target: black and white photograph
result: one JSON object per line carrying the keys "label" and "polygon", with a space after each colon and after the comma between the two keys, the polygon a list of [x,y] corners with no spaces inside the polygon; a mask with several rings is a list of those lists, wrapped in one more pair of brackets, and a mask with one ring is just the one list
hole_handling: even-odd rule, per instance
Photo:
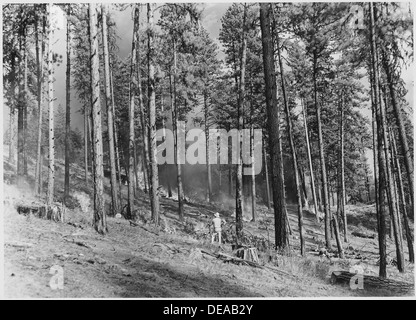
{"label": "black and white photograph", "polygon": [[414,4],[410,2],[162,2],[44,3],[34,1],[1,3],[2,48],[1,155],[3,161],[0,200],[0,267],[2,300],[35,299],[135,299],[161,302],[150,314],[158,316],[179,315],[186,317],[257,314],[259,300],[304,299],[415,299],[414,247]]}

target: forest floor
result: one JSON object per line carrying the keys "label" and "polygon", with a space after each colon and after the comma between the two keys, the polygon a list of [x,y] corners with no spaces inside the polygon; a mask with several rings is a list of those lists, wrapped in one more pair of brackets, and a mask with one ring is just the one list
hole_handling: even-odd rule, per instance
{"label": "forest floor", "polygon": [[[227,263],[203,252],[234,254],[230,244],[212,245],[206,227],[219,205],[210,205],[201,201],[197,203],[188,202],[185,206],[186,223],[180,222],[176,214],[177,201],[161,197],[163,228],[156,228],[149,220],[150,203],[146,194],[139,190],[136,196],[141,218],[135,226],[123,218],[108,217],[108,234],[104,236],[98,234],[91,226],[92,215],[91,204],[83,211],[75,198],[79,194],[88,193],[83,177],[83,170],[75,165],[71,170],[71,197],[73,204],[66,209],[64,222],[56,222],[18,213],[16,209],[18,205],[28,205],[45,201],[34,196],[32,181],[18,188],[13,183],[12,174],[13,168],[4,158],[4,186],[5,298],[148,298],[171,297],[181,298],[202,297],[353,297],[393,295],[393,293],[363,290],[351,290],[348,286],[332,285],[329,279],[333,270],[347,270],[358,263],[368,275],[377,275],[378,246],[377,239],[354,237],[351,233],[355,231],[375,235],[376,223],[374,206],[348,206],[349,244],[344,244],[348,259],[341,260],[334,257],[318,256],[324,240],[323,225],[316,222],[315,216],[305,211],[305,224],[306,254],[303,258],[299,253],[299,238],[295,206],[287,206],[292,232],[290,239],[292,250],[291,255],[280,255],[269,250],[259,251],[260,264],[275,268],[254,268],[250,266]],[[273,214],[264,206],[259,204],[257,222],[244,221],[244,227],[249,235],[273,239]],[[388,265],[388,276],[392,279],[414,283],[414,266],[406,260],[406,272],[401,274],[394,265]],[[54,266],[62,266],[64,282],[63,289],[53,290],[50,285]],[[57,168],[56,190],[63,190],[63,163],[58,161]],[[232,210],[222,210],[221,215],[227,222],[226,228],[232,226],[235,219]],[[388,257],[395,258],[394,242],[388,238]],[[106,197],[108,201],[108,187],[106,187]],[[34,175],[29,170],[29,178]]]}

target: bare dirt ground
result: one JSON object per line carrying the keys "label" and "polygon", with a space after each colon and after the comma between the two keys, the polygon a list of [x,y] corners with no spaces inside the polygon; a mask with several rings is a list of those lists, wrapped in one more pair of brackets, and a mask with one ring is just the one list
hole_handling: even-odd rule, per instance
{"label": "bare dirt ground", "polygon": [[[17,204],[29,204],[40,199],[35,199],[30,182],[24,187],[18,188],[12,184],[4,184],[5,276],[5,298],[134,298],[179,297],[183,298],[204,297],[353,297],[389,295],[389,293],[371,292],[367,290],[354,291],[347,287],[331,284],[329,280],[332,270],[348,270],[352,266],[358,264],[364,268],[365,274],[377,275],[378,244],[376,239],[365,239],[352,236],[354,230],[375,232],[375,221],[374,206],[349,206],[350,242],[345,246],[347,255],[352,258],[343,260],[317,255],[323,240],[323,227],[316,222],[314,216],[305,212],[305,232],[307,253],[305,257],[299,256],[297,221],[295,207],[289,206],[289,217],[293,232],[291,236],[292,254],[282,256],[269,251],[259,252],[261,264],[276,268],[281,272],[228,263],[206,254],[201,251],[232,253],[231,244],[211,245],[209,236],[197,236],[196,226],[201,226],[198,234],[203,235],[207,230],[203,228],[212,217],[212,211],[217,207],[201,203],[197,204],[188,203],[185,207],[187,223],[181,223],[176,215],[177,202],[167,198],[160,199],[164,228],[156,228],[146,219],[150,206],[146,195],[138,190],[137,205],[143,218],[134,226],[124,219],[108,218],[108,234],[102,237],[91,227],[92,211],[83,212],[74,199],[74,207],[65,209],[65,223],[40,219],[32,215],[20,215],[16,210]],[[259,206],[258,222],[244,222],[248,234],[273,240],[272,214],[263,206]],[[394,265],[388,266],[389,278],[414,283],[413,265],[406,261],[406,272],[400,275]],[[54,266],[63,267],[64,283],[63,289],[53,290],[50,285],[51,276],[50,269]],[[76,187],[73,192],[83,190],[82,173],[75,168],[72,173],[72,182]],[[222,216],[230,227],[234,219],[231,211],[223,211]],[[390,257],[394,258],[394,244],[389,238],[388,243]],[[5,162],[5,179],[9,176],[9,165]],[[58,176],[56,189],[61,190],[62,182]]]}

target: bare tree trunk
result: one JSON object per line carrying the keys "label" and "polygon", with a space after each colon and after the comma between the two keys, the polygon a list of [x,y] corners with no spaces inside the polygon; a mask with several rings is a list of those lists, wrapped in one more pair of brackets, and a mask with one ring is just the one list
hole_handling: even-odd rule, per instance
{"label": "bare tree trunk", "polygon": [[156,133],[156,111],[155,86],[154,69],[155,57],[154,36],[153,34],[155,26],[154,27],[153,13],[155,9],[155,4],[147,4],[147,15],[149,27],[148,38],[148,86],[149,108],[149,133],[150,139],[149,143],[150,159],[150,174],[151,178],[150,189],[150,198],[152,213],[152,218],[157,226],[159,223],[159,203],[158,180],[157,148]]}
{"label": "bare tree trunk", "polygon": [[173,41],[173,71],[171,89],[171,100],[173,104],[172,109],[172,122],[174,138],[174,144],[175,160],[177,172],[177,182],[178,204],[178,212],[180,220],[184,220],[184,209],[183,204],[184,200],[182,179],[181,164],[179,163],[180,155],[181,151],[178,142],[178,112],[179,112],[177,103],[176,94],[177,68],[177,59],[176,38]]}
{"label": "bare tree trunk", "polygon": [[279,146],[280,142],[280,112],[277,106],[277,90],[275,78],[274,53],[270,27],[270,4],[264,3],[260,3],[260,16],[263,56],[264,71],[265,75],[266,95],[267,113],[269,133],[269,144],[270,148],[272,174],[273,201],[275,217],[275,237],[276,247],[283,250],[288,246],[287,223],[286,216],[284,213],[284,203],[281,202],[284,200],[283,192],[283,186],[281,166],[281,155]]}
{"label": "bare tree trunk", "polygon": [[[371,60],[372,80],[373,116],[375,119],[377,130],[377,153],[379,169],[378,182],[378,208],[379,210],[378,217],[380,262],[379,275],[382,279],[387,277],[387,269],[386,234],[386,204],[385,191],[386,185],[385,162],[383,147],[383,140],[380,133],[379,110],[380,106],[379,81],[379,77],[376,54],[375,30],[374,23],[374,17],[373,4],[369,2],[370,22],[370,38]],[[375,127],[373,123],[373,131]]]}
{"label": "bare tree trunk", "polygon": [[395,163],[395,168],[397,175],[398,187],[398,191],[400,199],[404,225],[405,226],[406,238],[408,246],[409,256],[409,261],[414,264],[414,256],[413,237],[409,222],[407,213],[405,196],[402,179],[402,174],[400,164],[398,157],[396,143],[393,132],[394,131],[390,130],[390,138],[392,142],[392,153],[393,153],[392,157]]}
{"label": "bare tree trunk", "polygon": [[108,46],[107,23],[107,7],[106,3],[101,5],[102,11],[102,26],[103,48],[104,68],[105,78],[104,76],[105,84],[106,101],[107,111],[107,117],[108,139],[110,162],[110,181],[111,189],[112,207],[113,215],[120,212],[117,190],[116,163],[115,153],[114,132],[114,114],[113,112],[114,108],[111,89],[110,69],[109,52]]}
{"label": "bare tree trunk", "polygon": [[69,161],[70,153],[70,100],[70,91],[71,86],[70,79],[71,73],[70,46],[71,37],[70,26],[70,17],[71,13],[70,8],[70,3],[67,6],[67,22],[66,29],[67,27],[66,48],[66,55],[67,59],[66,66],[66,111],[65,134],[65,164],[64,187],[64,203],[67,204],[67,200],[69,195],[69,190],[70,168],[70,159]]}
{"label": "bare tree trunk", "polygon": [[281,55],[279,41],[279,35],[275,34],[277,50],[281,81],[281,86],[285,111],[286,114],[287,130],[292,157],[292,164],[293,170],[295,177],[296,195],[297,203],[298,219],[298,223],[300,242],[300,249],[302,257],[305,253],[305,243],[303,235],[303,216],[301,198],[301,190],[298,167],[296,151],[292,131],[292,127],[291,116],[286,94],[286,88],[285,83],[284,70]]}
{"label": "bare tree trunk", "polygon": [[309,202],[308,198],[306,185],[305,178],[305,174],[303,169],[301,165],[298,166],[300,180],[302,189],[303,200],[304,204],[303,203],[304,208],[309,209]]}
{"label": "bare tree trunk", "polygon": [[43,109],[42,106],[43,99],[42,95],[43,91],[42,89],[43,81],[43,37],[44,36],[40,37],[41,33],[39,30],[39,22],[37,17],[36,20],[35,28],[36,54],[37,78],[37,94],[38,116],[38,123],[37,152],[35,174],[35,194],[38,195],[41,193],[41,176],[42,156],[41,152],[42,136]]}
{"label": "bare tree trunk", "polygon": [[392,72],[385,51],[382,47],[382,60],[385,73],[386,73],[392,105],[395,116],[399,134],[399,139],[404,160],[409,188],[409,197],[411,201],[411,206],[413,207],[414,188],[413,187],[413,172],[414,168],[413,163],[411,152],[409,147],[405,128],[403,118],[401,107],[399,103],[397,103],[396,94]]}
{"label": "bare tree trunk", "polygon": [[24,172],[24,166],[25,158],[24,160],[25,139],[24,122],[25,114],[25,110],[27,107],[25,86],[26,54],[25,45],[26,47],[26,32],[25,28],[22,23],[19,28],[19,71],[18,80],[19,78],[18,87],[18,91],[17,110],[18,114],[17,129],[17,185],[19,186],[23,182]]}
{"label": "bare tree trunk", "polygon": [[263,146],[264,161],[265,171],[266,184],[267,202],[267,206],[269,210],[271,209],[270,198],[270,189],[269,180],[268,163],[267,154],[266,149],[264,143]]}
{"label": "bare tree trunk", "polygon": [[84,106],[84,163],[85,161],[84,165],[85,181],[87,187],[88,185],[88,138],[89,134],[88,123],[88,107],[86,106]]}
{"label": "bare tree trunk", "polygon": [[110,66],[110,71],[111,93],[111,101],[113,121],[113,138],[115,150],[116,160],[118,183],[118,210],[121,211],[122,201],[122,195],[121,191],[122,185],[121,176],[120,155],[118,144],[118,133],[116,121],[115,105],[114,98],[114,91],[112,74],[111,67]]}
{"label": "bare tree trunk", "polygon": [[329,205],[328,188],[327,174],[326,167],[324,149],[322,132],[321,109],[321,104],[318,100],[317,91],[317,58],[315,50],[313,56],[313,74],[314,96],[314,102],[316,111],[316,115],[318,135],[318,140],[319,152],[321,171],[321,177],[323,193],[323,201],[325,217],[325,240],[327,249],[331,249],[331,233],[330,229],[331,221],[331,217]]}
{"label": "bare tree trunk", "polygon": [[345,104],[345,99],[342,93],[340,108],[340,150],[339,159],[340,163],[339,184],[339,190],[338,194],[339,200],[338,202],[340,206],[339,211],[343,218],[344,234],[344,241],[348,243],[347,224],[347,218],[345,208],[345,201],[346,197],[345,192],[345,180],[344,147],[344,125],[345,121],[344,118],[345,110],[344,112]]}
{"label": "bare tree trunk", "polygon": [[208,96],[208,92],[205,91],[203,95],[204,101],[204,123],[205,123],[204,127],[206,142],[206,157],[207,179],[207,185],[206,200],[207,202],[211,202],[212,198],[212,186],[211,167],[209,157],[209,136],[208,115],[209,117],[208,99],[207,94]]}
{"label": "bare tree trunk", "polygon": [[315,181],[313,167],[311,153],[309,139],[309,135],[307,123],[307,119],[305,107],[303,99],[301,99],[302,110],[303,114],[304,122],[305,134],[307,151],[309,168],[310,174],[311,189],[314,205],[315,214],[317,222],[319,222],[318,209],[317,199],[315,185]]}
{"label": "bare tree trunk", "polygon": [[380,259],[379,276],[383,278],[387,278],[386,266],[387,268],[386,237],[386,222],[385,201],[384,192],[381,194],[382,183],[384,180],[380,179],[381,176],[379,170],[379,161],[381,157],[378,153],[378,145],[377,110],[378,103],[376,93],[376,82],[374,74],[373,65],[374,56],[372,51],[371,56],[371,65],[369,68],[371,86],[372,115],[372,126],[373,142],[374,176],[375,198],[377,220],[378,236]]}
{"label": "bare tree trunk", "polygon": [[398,213],[396,209],[394,189],[393,180],[389,150],[389,142],[387,134],[387,129],[386,125],[387,121],[385,112],[387,108],[385,104],[383,106],[381,95],[380,93],[380,111],[379,120],[381,132],[381,139],[383,139],[383,146],[385,158],[385,164],[386,172],[385,170],[386,177],[387,195],[391,217],[392,219],[394,233],[394,237],[396,246],[397,266],[400,272],[404,272],[405,265],[404,264],[404,259],[402,238],[400,235],[400,224],[399,217]]}
{"label": "bare tree trunk", "polygon": [[[143,147],[142,150],[142,156],[144,179],[145,184],[144,192],[147,193],[148,187],[150,183],[149,166],[149,150],[148,127],[148,123],[146,115],[143,101],[142,82],[140,64],[140,60],[139,47],[137,46],[136,58],[137,70],[137,79],[139,102],[139,111],[140,123]],[[137,33],[137,40],[139,44],[139,38],[140,34],[139,30],[140,26],[138,26]]]}
{"label": "bare tree trunk", "polygon": [[52,21],[51,4],[47,5],[48,27],[48,91],[48,99],[49,121],[48,119],[49,127],[48,133],[49,139],[49,147],[48,170],[48,183],[47,200],[48,206],[52,204],[54,200],[54,191],[55,169],[55,156],[54,133],[54,109],[53,86],[53,54],[52,50],[53,32],[51,22]]}
{"label": "bare tree trunk", "polygon": [[251,100],[251,130],[250,141],[251,151],[250,149],[251,155],[251,164],[252,168],[251,181],[251,200],[252,218],[252,222],[256,221],[256,185],[255,162],[255,158],[254,151],[255,153],[254,143],[255,145],[254,137],[254,133],[253,116],[254,110],[253,105]]}
{"label": "bare tree trunk", "polygon": [[[236,239],[238,245],[242,242],[243,234],[243,197],[242,156],[242,145],[241,136],[237,138],[238,144],[237,166],[236,173]],[[246,70],[247,48],[247,32],[246,28],[247,12],[247,4],[244,4],[243,23],[242,40],[242,44],[240,66],[240,83],[238,99],[238,124],[237,129],[239,133],[243,128],[243,112],[245,101],[245,74]]]}
{"label": "bare tree trunk", "polygon": [[24,102],[23,107],[24,105],[23,114],[23,174],[26,178],[28,174],[27,157],[27,135],[28,133],[27,128],[28,104],[29,100],[28,91],[28,48],[27,37],[25,33],[24,42],[24,75],[23,84]]}
{"label": "bare tree trunk", "polygon": [[101,115],[100,92],[99,59],[98,36],[96,4],[89,3],[89,28],[90,32],[89,36],[90,40],[91,72],[91,101],[92,119],[93,125],[92,130],[93,140],[93,154],[94,192],[94,227],[97,232],[101,234],[107,233],[107,228],[106,215],[104,211],[104,205],[103,166],[103,151],[102,134]]}
{"label": "bare tree trunk", "polygon": [[131,55],[131,67],[130,74],[129,95],[130,99],[129,106],[129,138],[128,173],[128,196],[127,215],[129,219],[135,219],[134,198],[134,162],[135,128],[135,94],[137,86],[137,79],[136,77],[137,73],[136,68],[138,67],[136,58],[138,42],[137,38],[139,25],[139,4],[136,4],[134,8],[134,20],[133,35]]}

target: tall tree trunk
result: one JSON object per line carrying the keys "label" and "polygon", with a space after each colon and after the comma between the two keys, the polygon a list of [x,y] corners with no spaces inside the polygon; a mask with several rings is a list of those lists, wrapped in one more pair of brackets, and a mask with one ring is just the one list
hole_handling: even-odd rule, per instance
{"label": "tall tree trunk", "polygon": [[[237,140],[238,142],[238,148],[236,176],[236,240],[239,245],[242,242],[243,234],[243,188],[242,155],[242,145],[241,136],[239,135]],[[242,40],[242,44],[240,66],[240,74],[239,83],[240,81],[238,100],[238,109],[237,113],[238,119],[238,124],[237,129],[239,133],[243,128],[243,112],[245,101],[245,74],[246,70],[247,48],[247,31],[246,27],[247,15],[247,4],[244,4],[243,23]]]}
{"label": "tall tree trunk", "polygon": [[347,224],[347,218],[345,208],[345,201],[346,197],[345,190],[345,178],[344,147],[344,125],[345,121],[344,116],[345,112],[344,107],[345,109],[345,100],[343,94],[341,98],[340,111],[340,141],[339,168],[340,172],[339,173],[339,184],[338,191],[339,189],[338,195],[339,199],[338,204],[339,202],[339,212],[343,218],[344,234],[344,241],[348,243]]}
{"label": "tall tree trunk", "polygon": [[116,121],[115,105],[114,94],[113,79],[112,75],[111,66],[110,67],[110,72],[111,94],[111,101],[113,121],[113,133],[114,137],[113,138],[115,150],[116,160],[117,171],[118,183],[118,208],[119,212],[121,212],[122,204],[122,195],[121,190],[122,186],[121,175],[120,154],[118,144],[118,131]]}
{"label": "tall tree trunk", "polygon": [[66,111],[65,134],[65,165],[64,188],[64,203],[67,204],[67,200],[69,195],[69,190],[70,168],[70,120],[70,92],[71,88],[70,79],[71,74],[70,45],[71,38],[70,25],[70,14],[71,16],[70,7],[70,3],[67,6],[67,30],[66,41],[66,56],[67,60],[66,65]]}
{"label": "tall tree trunk", "polygon": [[101,115],[100,92],[99,59],[98,34],[96,4],[90,3],[89,6],[89,28],[90,32],[89,36],[90,40],[91,72],[91,101],[92,119],[93,125],[92,130],[93,140],[93,154],[94,192],[94,214],[93,223],[96,231],[101,234],[107,233],[107,228],[106,215],[104,211],[103,160],[103,151],[102,134]]}
{"label": "tall tree trunk", "polygon": [[271,161],[272,178],[273,198],[273,202],[275,217],[275,237],[276,247],[283,250],[287,248],[288,242],[286,215],[284,213],[284,206],[282,202],[283,198],[283,186],[281,166],[281,157],[279,145],[280,143],[280,113],[277,102],[277,91],[275,78],[274,53],[270,27],[270,4],[264,3],[260,3],[260,16],[263,58],[264,72],[265,76],[266,96],[267,113],[269,134],[269,141]]}
{"label": "tall tree trunk", "polygon": [[84,106],[84,163],[85,183],[87,187],[88,185],[88,138],[89,134],[88,123],[88,107],[86,106]]}
{"label": "tall tree trunk", "polygon": [[111,191],[112,205],[111,207],[114,215],[120,212],[118,197],[117,190],[118,192],[117,178],[115,150],[114,135],[114,116],[113,112],[114,108],[111,89],[110,69],[109,52],[108,44],[107,25],[107,7],[106,3],[101,5],[102,11],[102,27],[103,47],[104,69],[105,91],[106,97],[107,115],[108,141],[110,161],[110,179]]}
{"label": "tall tree trunk", "polygon": [[[140,59],[139,46],[137,46],[136,58],[137,70],[137,82],[138,88],[139,108],[140,126],[143,146],[142,151],[142,157],[144,178],[145,186],[144,190],[147,194],[147,189],[150,183],[149,166],[149,150],[148,127],[148,123],[145,111],[143,99],[142,85],[142,81],[140,63]],[[138,26],[137,33],[137,40],[139,44],[140,40],[140,31],[139,33],[140,26]]]}
{"label": "tall tree trunk", "polygon": [[152,214],[152,218],[157,226],[159,223],[159,203],[158,180],[157,148],[156,133],[156,108],[155,85],[154,71],[155,69],[155,58],[154,31],[155,29],[153,15],[155,8],[155,4],[147,4],[147,15],[149,27],[148,36],[148,85],[149,115],[149,133],[150,139],[149,143],[150,159],[150,176],[151,180],[150,187],[150,198]]}
{"label": "tall tree trunk", "polygon": [[265,171],[266,186],[267,206],[269,211],[271,209],[270,198],[270,191],[269,176],[268,165],[268,161],[266,149],[264,143],[263,146],[264,163]]}
{"label": "tall tree trunk", "polygon": [[48,205],[52,205],[54,198],[55,163],[55,156],[54,133],[54,108],[53,85],[53,76],[54,72],[53,63],[53,53],[52,48],[53,38],[51,4],[47,5],[48,27],[48,99],[49,121],[48,119],[49,127],[48,133],[49,139],[48,175],[48,180],[47,201]]}
{"label": "tall tree trunk", "polygon": [[376,84],[373,67],[373,53],[371,53],[371,64],[369,68],[371,87],[372,117],[373,148],[374,170],[374,177],[375,199],[377,222],[377,226],[380,258],[379,271],[379,276],[383,278],[387,278],[386,266],[387,268],[386,237],[386,223],[385,202],[384,191],[382,197],[380,189],[384,180],[380,179],[379,166],[379,161],[380,157],[378,153],[378,140],[377,136],[378,131],[377,124],[377,108],[378,102],[376,96]]}
{"label": "tall tree trunk", "polygon": [[173,104],[172,111],[172,123],[174,139],[174,156],[176,165],[177,175],[177,182],[178,204],[178,212],[180,220],[184,220],[184,209],[183,204],[184,200],[183,191],[182,176],[180,159],[181,157],[180,155],[182,151],[178,142],[178,112],[179,112],[177,103],[176,94],[177,68],[177,56],[176,39],[173,39],[173,71],[171,83],[171,100]]}
{"label": "tall tree trunk", "polygon": [[313,75],[314,97],[314,101],[316,112],[317,127],[318,133],[318,138],[319,154],[321,171],[322,191],[325,219],[325,240],[327,249],[331,249],[331,233],[330,229],[331,221],[331,217],[329,205],[328,188],[327,174],[326,167],[324,149],[322,132],[321,109],[321,104],[318,100],[317,83],[317,55],[315,50],[313,56]]}
{"label": "tall tree trunk", "polygon": [[38,195],[41,193],[41,174],[40,174],[42,163],[42,155],[41,151],[42,137],[43,107],[42,109],[43,95],[42,97],[43,89],[42,91],[43,79],[43,36],[41,36],[39,21],[36,17],[35,28],[36,54],[37,80],[37,95],[38,117],[38,124],[37,147],[36,165],[35,172],[35,194]]}
{"label": "tall tree trunk", "polygon": [[313,199],[314,205],[315,214],[317,222],[319,222],[318,208],[316,192],[315,185],[315,181],[313,168],[312,159],[309,140],[309,135],[307,121],[307,115],[303,99],[301,99],[302,110],[303,114],[304,121],[305,135],[308,160],[310,175],[311,190]]}
{"label": "tall tree trunk", "polygon": [[386,179],[387,195],[391,218],[393,224],[394,236],[396,247],[397,265],[399,272],[404,272],[405,265],[404,264],[404,258],[402,238],[400,235],[400,225],[399,216],[396,208],[394,188],[394,182],[392,173],[391,162],[389,151],[389,142],[387,134],[388,134],[386,125],[387,121],[386,115],[387,105],[382,103],[381,92],[380,94],[379,103],[380,109],[379,121],[380,125],[379,128],[381,132],[381,138],[383,141],[383,149],[385,157],[385,169]]}
{"label": "tall tree trunk", "polygon": [[379,110],[380,106],[379,81],[379,77],[376,54],[375,30],[374,23],[373,3],[369,3],[370,21],[370,38],[371,60],[372,90],[373,110],[373,117],[376,125],[373,124],[373,131],[376,126],[377,131],[376,133],[377,139],[377,148],[378,176],[377,175],[378,183],[378,223],[379,241],[380,261],[379,275],[382,279],[387,277],[387,262],[386,239],[386,222],[387,218],[386,207],[386,196],[385,192],[386,186],[385,161],[383,149],[383,140],[380,134]]}
{"label": "tall tree trunk", "polygon": [[252,221],[256,221],[256,185],[255,160],[256,158],[254,152],[255,152],[254,129],[254,122],[253,124],[254,118],[254,107],[252,99],[253,95],[253,88],[251,82],[250,84],[250,132],[251,130],[250,138],[250,142],[251,164],[252,172],[251,177],[251,199]]}
{"label": "tall tree trunk", "polygon": [[406,238],[408,246],[409,256],[409,261],[414,264],[414,256],[413,237],[412,233],[408,219],[406,204],[405,196],[402,179],[402,174],[399,160],[397,150],[395,138],[392,130],[390,130],[390,137],[392,144],[392,157],[394,160],[394,166],[396,171],[398,186],[398,191],[400,199],[403,218],[405,228]]}
{"label": "tall tree trunk", "polygon": [[26,52],[25,48],[26,44],[26,31],[22,21],[19,30],[19,59],[18,92],[17,109],[18,113],[17,132],[17,183],[19,186],[23,182],[24,172],[24,166],[25,158],[24,160],[25,138],[24,126],[25,110],[27,107],[25,87],[26,87],[25,83],[26,57]]}
{"label": "tall tree trunk", "polygon": [[24,105],[23,114],[23,174],[26,178],[28,174],[27,157],[27,138],[28,130],[27,126],[28,120],[28,103],[29,99],[28,92],[29,94],[28,87],[28,47],[27,38],[25,34],[24,41],[24,65],[23,84],[24,102],[23,107]]}
{"label": "tall tree trunk", "polygon": [[209,157],[209,131],[208,120],[209,114],[208,99],[207,94],[208,96],[208,91],[207,93],[206,89],[203,95],[204,101],[204,127],[206,143],[206,158],[207,180],[207,187],[206,198],[207,202],[211,202],[212,198],[212,186],[211,167]]}
{"label": "tall tree trunk", "polygon": [[129,96],[130,99],[129,104],[129,137],[128,160],[128,196],[127,215],[129,219],[135,219],[134,198],[134,162],[135,128],[135,95],[137,87],[137,73],[136,68],[138,67],[137,64],[136,53],[137,55],[138,37],[137,39],[139,24],[139,4],[136,4],[134,8],[134,20],[133,35],[131,55],[131,68],[130,73]]}
{"label": "tall tree trunk", "polygon": [[16,53],[14,50],[11,54],[11,72],[10,70],[11,78],[11,89],[12,95],[10,103],[10,112],[9,133],[10,137],[9,144],[9,161],[11,164],[15,164],[15,155],[16,147],[15,138],[15,134],[16,120],[15,122],[16,114],[16,100],[17,102],[16,95],[16,80],[17,76],[16,69]]}
{"label": "tall tree trunk", "polygon": [[303,203],[304,208],[308,209],[309,207],[309,202],[307,192],[305,177],[305,174],[303,169],[301,165],[298,166],[298,167],[300,179],[301,179],[301,184],[303,197],[304,205]]}
{"label": "tall tree trunk", "polygon": [[399,139],[407,175],[411,205],[413,209],[414,190],[413,185],[413,172],[414,168],[413,163],[411,152],[409,147],[405,128],[402,113],[402,109],[399,103],[397,102],[396,93],[393,76],[392,73],[385,50],[382,47],[382,57],[383,67],[387,77],[387,81],[389,89],[391,100],[392,105],[398,128],[399,135]]}
{"label": "tall tree trunk", "polygon": [[293,137],[292,128],[291,116],[286,94],[286,88],[285,83],[284,70],[282,61],[281,56],[279,40],[279,35],[275,34],[278,58],[280,73],[281,81],[281,85],[283,100],[286,116],[287,127],[287,131],[289,139],[290,148],[292,155],[292,164],[293,170],[295,177],[296,195],[297,203],[298,219],[298,223],[300,242],[300,250],[302,257],[305,253],[305,243],[303,235],[303,216],[301,198],[301,190],[298,167],[296,151]]}

